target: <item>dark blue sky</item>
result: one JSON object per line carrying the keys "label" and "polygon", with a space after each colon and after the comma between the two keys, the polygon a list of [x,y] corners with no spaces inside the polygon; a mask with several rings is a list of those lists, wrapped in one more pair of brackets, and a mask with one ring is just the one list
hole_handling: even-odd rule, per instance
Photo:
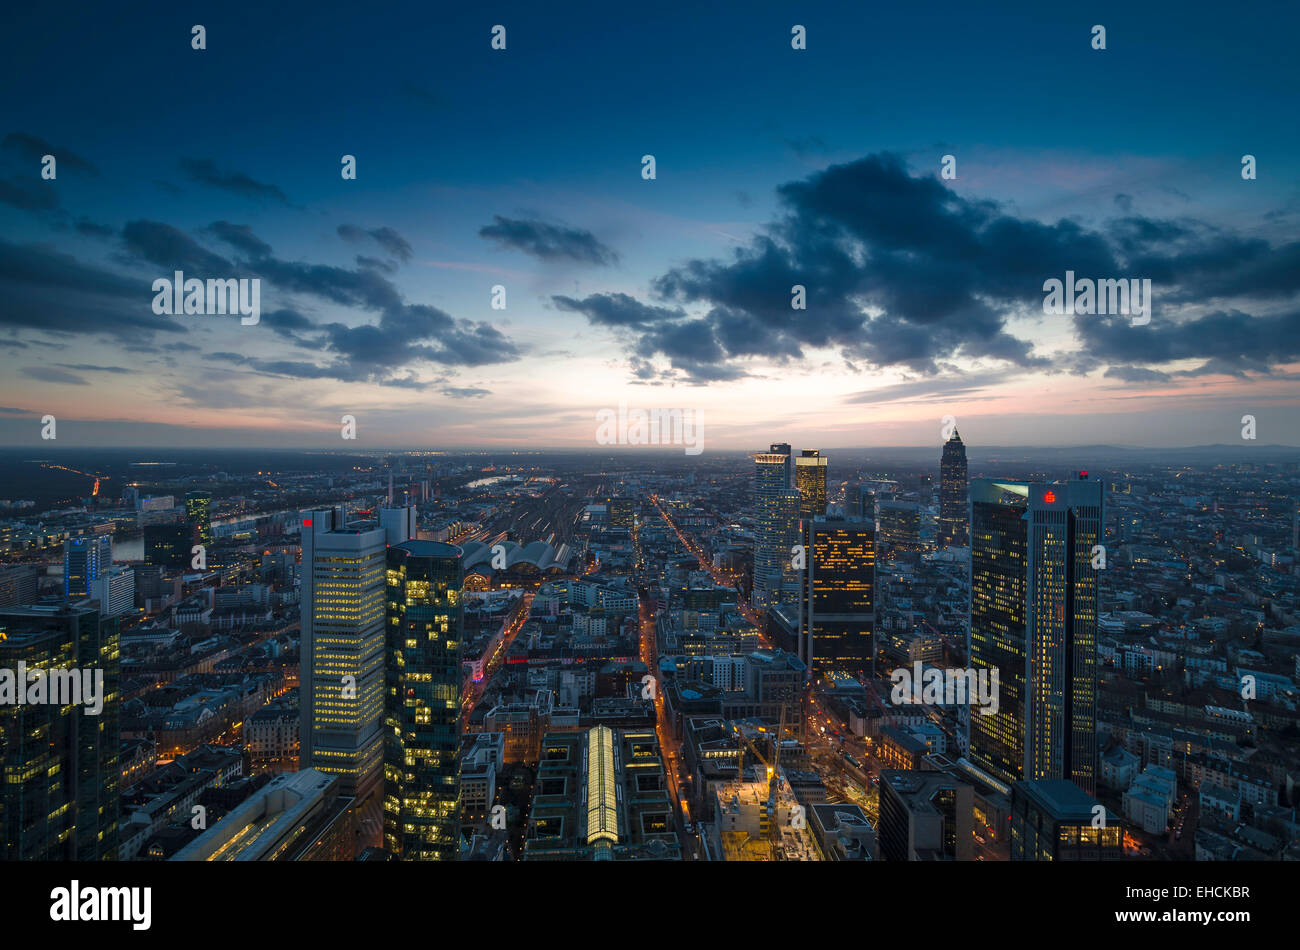
{"label": "dark blue sky", "polygon": [[[16,12],[0,45],[5,111],[0,137],[0,274],[15,290],[0,308],[2,440],[28,442],[43,410],[90,423],[84,439],[307,442],[329,438],[341,411],[368,413],[375,442],[526,440],[589,443],[594,410],[626,400],[707,411],[718,447],[742,447],[798,432],[823,444],[926,443],[939,415],[959,412],[966,438],[1001,443],[1052,438],[1017,405],[1050,395],[1064,414],[1107,417],[1076,440],[1182,444],[1231,440],[1240,413],[1277,414],[1260,441],[1299,443],[1294,372],[1300,351],[1294,270],[1299,207],[1294,40],[1300,20],[1294,4],[924,4],[908,11],[874,4],[498,4],[465,13],[424,5],[271,4],[235,11],[225,5],[129,3]],[[1043,319],[1032,306],[1042,280],[1091,263],[1110,268],[1094,277],[1151,276],[1171,306],[1147,335]],[[151,319],[149,281],[185,261],[262,276],[265,311],[293,314],[255,328]],[[812,287],[814,299],[799,325],[786,325],[791,276]],[[57,182],[40,182],[37,153],[47,144],[61,159]],[[958,180],[929,189],[943,153],[957,156]],[[489,287],[502,283],[511,295],[505,312],[489,308]],[[1259,181],[1240,180],[1242,154],[1258,156]],[[340,180],[341,155],[358,157],[357,181]],[[655,154],[659,178],[642,181],[640,157]],[[791,50],[791,25],[807,27],[808,49]],[[192,24],[207,27],[207,50],[190,49]],[[1106,26],[1107,50],[1090,48],[1092,24]],[[490,50],[490,29],[506,26],[507,50]]]}

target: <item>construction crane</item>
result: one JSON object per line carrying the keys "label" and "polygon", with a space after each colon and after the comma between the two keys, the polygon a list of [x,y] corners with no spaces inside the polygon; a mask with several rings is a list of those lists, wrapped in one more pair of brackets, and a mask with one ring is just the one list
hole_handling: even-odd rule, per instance
{"label": "construction crane", "polygon": [[738,745],[738,777],[742,782],[744,778],[744,750],[747,745],[753,754],[766,768],[768,796],[767,803],[769,837],[775,841],[780,838],[780,827],[775,818],[780,759],[781,745],[786,719],[787,704],[782,702],[778,728],[773,745],[774,746],[770,762],[752,741],[739,727],[733,727],[740,741]]}

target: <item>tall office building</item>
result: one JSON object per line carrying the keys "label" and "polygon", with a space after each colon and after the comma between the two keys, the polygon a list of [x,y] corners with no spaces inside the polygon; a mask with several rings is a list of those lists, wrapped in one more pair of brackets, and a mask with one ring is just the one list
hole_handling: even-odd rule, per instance
{"label": "tall office building", "polygon": [[817,450],[804,450],[795,461],[795,474],[796,486],[800,495],[800,516],[806,520],[827,513],[827,459]]}
{"label": "tall office building", "polygon": [[165,567],[178,570],[188,570],[192,561],[192,546],[197,543],[197,532],[194,526],[186,523],[164,523],[147,525],[143,528],[144,560],[147,565]]}
{"label": "tall office building", "polygon": [[791,549],[797,537],[797,519],[798,493],[788,486],[788,456],[776,453],[758,453],[751,456],[755,461],[755,538],[752,604],[760,610],[779,602],[786,572],[792,556]]}
{"label": "tall office building", "polygon": [[194,491],[187,494],[185,500],[186,520],[195,530],[198,543],[209,548],[213,542],[213,536],[211,524],[211,493],[206,491]]}
{"label": "tall office building", "polygon": [[1025,607],[1027,575],[1026,516],[1029,485],[978,479],[970,484],[971,596],[967,648],[971,669],[999,671],[999,712],[994,715],[971,714],[967,706],[960,713],[968,736],[969,758],[978,767],[1008,785],[1024,777],[1024,684],[1026,664]]}
{"label": "tall office building", "polygon": [[410,515],[401,515],[402,509],[382,509],[379,520],[346,521],[341,508],[305,512],[302,523],[302,554],[300,694],[301,735],[300,766],[341,776],[341,793],[362,803],[378,788],[382,777],[382,736],[385,629],[384,602],[386,547],[409,540]]}
{"label": "tall office building", "polygon": [[112,565],[112,546],[111,537],[106,535],[92,535],[72,538],[64,542],[64,596],[70,598],[84,598],[90,596],[95,583],[102,573],[106,572]]}
{"label": "tall office building", "polygon": [[835,670],[859,673],[870,669],[874,652],[875,592],[875,531],[870,520],[819,517],[806,524],[809,536],[807,582],[803,598],[805,614],[804,660],[813,673]]}
{"label": "tall office building", "polygon": [[386,849],[400,860],[454,860],[459,854],[461,793],[457,762],[460,733],[463,553],[459,547],[438,542],[413,540],[387,548],[386,589],[387,632],[384,717],[384,841]]}
{"label": "tall office building", "polygon": [[105,571],[92,583],[91,598],[100,601],[100,614],[106,618],[120,616],[134,610],[135,604],[135,573],[133,568],[120,564]]}
{"label": "tall office building", "polygon": [[954,430],[953,437],[945,443],[942,451],[941,464],[939,524],[939,545],[965,547],[969,541],[968,518],[968,471],[965,447],[958,432]]}
{"label": "tall office building", "polygon": [[1098,577],[1092,565],[1094,546],[1102,543],[1103,483],[1083,478],[1054,484],[973,480],[970,493],[971,557],[972,586],[968,646],[971,668],[999,670],[999,713],[987,717],[962,708],[971,762],[1007,784],[1026,779],[1066,779],[1087,793],[1095,792],[1097,764],[1096,738]]}
{"label": "tall office building", "polygon": [[634,521],[634,507],[633,500],[628,497],[619,496],[609,498],[607,503],[608,521],[611,526],[632,528]]}
{"label": "tall office building", "polygon": [[[96,671],[102,671],[102,685],[97,698],[81,690],[58,697],[70,703],[17,701],[17,694],[0,703],[0,860],[114,860],[117,854],[120,799],[120,663],[118,622],[102,618],[97,610],[83,603],[0,609],[0,670],[16,681],[20,663],[24,663],[29,684],[34,670],[41,669],[47,692],[54,687],[56,669],[90,673],[92,690]],[[88,685],[84,676],[78,676],[78,688]],[[100,703],[99,714],[92,714],[95,702]]]}
{"label": "tall office building", "polygon": [[787,487],[794,487],[793,454],[791,445],[787,443],[770,444],[769,454],[785,455],[786,459],[786,481]]}
{"label": "tall office building", "polygon": [[1026,704],[1026,779],[1067,779],[1089,794],[1095,794],[1098,768],[1096,738],[1097,681],[1097,630],[1099,606],[1099,572],[1092,566],[1094,548],[1104,542],[1102,481],[1081,478],[1044,486],[1031,486],[1029,505],[1027,609],[1028,653]]}
{"label": "tall office building", "polygon": [[38,599],[40,578],[45,571],[31,564],[0,568],[0,607],[20,606],[33,603]]}

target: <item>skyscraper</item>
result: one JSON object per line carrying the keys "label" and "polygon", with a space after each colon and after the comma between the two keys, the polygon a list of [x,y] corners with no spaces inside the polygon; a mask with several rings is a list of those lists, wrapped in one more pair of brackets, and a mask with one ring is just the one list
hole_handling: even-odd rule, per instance
{"label": "skyscraper", "polygon": [[1098,572],[1093,566],[1094,552],[1103,542],[1103,483],[1082,478],[1044,486],[1031,486],[1029,508],[1027,608],[1028,654],[1026,705],[1026,750],[1025,769],[1026,779],[1067,779],[1089,794],[1095,793],[1098,763],[1096,749]]}
{"label": "skyscraper", "polygon": [[111,537],[106,535],[72,537],[64,543],[64,596],[71,598],[82,598],[90,596],[95,583],[101,575],[112,566],[112,546]]}
{"label": "skyscraper", "polygon": [[387,548],[386,591],[387,634],[384,713],[384,843],[389,852],[401,860],[452,860],[458,856],[461,797],[457,764],[460,724],[463,551],[458,547],[438,542],[413,540]]}
{"label": "skyscraper", "polygon": [[809,537],[807,583],[803,599],[805,607],[805,661],[813,672],[836,670],[858,673],[870,668],[874,650],[875,594],[875,535],[873,523],[867,520],[818,517],[807,523]]}
{"label": "skyscraper", "polygon": [[[37,668],[47,683],[53,683],[53,671],[64,670],[102,675],[97,715],[83,688],[78,701],[67,704],[13,701],[0,702],[0,860],[114,860],[117,853],[120,799],[120,662],[118,625],[84,604],[14,607],[0,610],[0,670],[16,678],[20,663],[25,664],[29,681]],[[86,677],[78,676],[82,688]]]}
{"label": "skyscraper", "polygon": [[793,453],[791,445],[787,443],[777,443],[770,446],[769,453],[783,455],[786,457],[786,481],[787,487],[794,487],[793,466]]}
{"label": "skyscraper", "polygon": [[194,525],[186,524],[163,523],[146,525],[143,529],[144,557],[146,565],[161,566],[176,569],[188,569],[192,559],[192,547],[196,543],[197,533]]}
{"label": "skyscraper", "polygon": [[206,491],[195,491],[187,494],[185,501],[187,523],[195,529],[198,543],[210,548],[213,541],[213,535],[211,525],[211,493]]}
{"label": "skyscraper", "polygon": [[960,710],[968,737],[969,759],[979,768],[1008,785],[1024,777],[1024,685],[1026,664],[1025,609],[1027,570],[1025,517],[1029,492],[1028,484],[977,479],[970,484],[971,597],[967,649],[971,669],[999,671],[999,711],[993,715],[972,714],[968,706]]}
{"label": "skyscraper", "polygon": [[939,546],[965,546],[969,543],[968,519],[968,471],[965,447],[958,432],[954,429],[954,435],[943,446],[941,461],[939,528]]}
{"label": "skyscraper", "polygon": [[795,478],[800,497],[800,517],[807,519],[826,514],[827,506],[827,459],[817,450],[804,450],[795,461]]}
{"label": "skyscraper", "polygon": [[410,515],[401,516],[402,509],[381,509],[380,520],[346,522],[341,508],[305,512],[302,524],[302,621],[300,685],[301,733],[300,767],[341,775],[342,793],[363,803],[381,781],[385,626],[384,604],[386,545],[409,540]]}
{"label": "skyscraper", "polygon": [[755,541],[752,604],[760,610],[779,601],[786,568],[791,559],[791,549],[797,536],[798,494],[788,486],[788,456],[776,453],[758,453],[751,456],[755,461]]}
{"label": "skyscraper", "polygon": [[999,713],[987,716],[963,708],[971,762],[1007,784],[1026,779],[1067,779],[1092,794],[1096,781],[1096,638],[1099,582],[1093,565],[1094,547],[1102,543],[1102,482],[1083,479],[1051,484],[1012,482],[978,479],[971,482],[970,505],[972,586],[968,646],[971,668],[999,670]]}

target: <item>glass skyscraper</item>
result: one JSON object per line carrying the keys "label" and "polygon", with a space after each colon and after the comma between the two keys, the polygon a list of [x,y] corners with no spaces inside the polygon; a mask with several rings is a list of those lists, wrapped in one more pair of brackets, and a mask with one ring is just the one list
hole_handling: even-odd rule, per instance
{"label": "glass skyscraper", "polygon": [[940,487],[939,534],[938,542],[940,547],[949,546],[965,547],[969,542],[968,521],[968,471],[965,447],[958,432],[954,429],[953,437],[944,444],[941,460]]}
{"label": "glass skyscraper", "polygon": [[999,713],[987,717],[964,708],[970,759],[989,774],[1009,784],[1019,780],[1066,779],[1088,793],[1095,792],[1097,761],[1095,732],[1097,697],[1096,639],[1098,607],[1098,577],[1093,565],[1094,547],[1103,543],[1103,483],[1082,478],[1053,484],[973,480],[970,489],[971,560],[972,585],[968,647],[971,668],[999,670]]}
{"label": "glass skyscraper", "polygon": [[460,788],[457,761],[460,719],[463,562],[461,548],[439,542],[414,540],[387,548],[386,566],[386,608],[387,628],[384,717],[384,847],[400,860],[453,860],[459,854]]}
{"label": "glass skyscraper", "polygon": [[302,621],[300,685],[300,768],[313,768],[342,777],[344,794],[362,801],[378,788],[381,777],[382,746],[383,668],[385,634],[384,579],[387,533],[376,521],[345,522],[341,508],[306,512],[302,524]]}
{"label": "glass skyscraper", "polygon": [[195,529],[197,542],[209,548],[213,542],[213,535],[211,525],[211,493],[204,491],[195,491],[187,494],[185,499],[186,517],[187,523]]}
{"label": "glass skyscraper", "polygon": [[811,654],[803,657],[813,672],[836,670],[859,673],[871,668],[875,614],[875,535],[873,523],[861,519],[817,518],[807,523],[809,538],[807,583],[803,601],[805,608],[805,650]]}
{"label": "glass skyscraper", "polygon": [[788,466],[789,456],[775,453],[757,453],[752,456],[755,462],[755,535],[752,604],[761,610],[779,601],[785,573],[792,557],[791,547],[796,543],[799,494],[789,486]]}
{"label": "glass skyscraper", "polygon": [[70,598],[82,598],[90,596],[96,580],[112,566],[112,537],[104,535],[73,537],[64,542],[64,596]]}
{"label": "glass skyscraper", "polygon": [[38,668],[48,683],[54,670],[103,671],[99,714],[91,714],[84,700],[70,704],[15,702],[0,703],[0,860],[116,860],[118,847],[120,794],[120,664],[118,623],[89,606],[63,604],[0,609],[0,668],[15,676],[22,662],[29,680]]}
{"label": "glass skyscraper", "polygon": [[800,517],[807,519],[826,514],[827,506],[827,459],[817,450],[804,450],[799,457],[795,459],[795,472],[796,486],[800,495]]}

